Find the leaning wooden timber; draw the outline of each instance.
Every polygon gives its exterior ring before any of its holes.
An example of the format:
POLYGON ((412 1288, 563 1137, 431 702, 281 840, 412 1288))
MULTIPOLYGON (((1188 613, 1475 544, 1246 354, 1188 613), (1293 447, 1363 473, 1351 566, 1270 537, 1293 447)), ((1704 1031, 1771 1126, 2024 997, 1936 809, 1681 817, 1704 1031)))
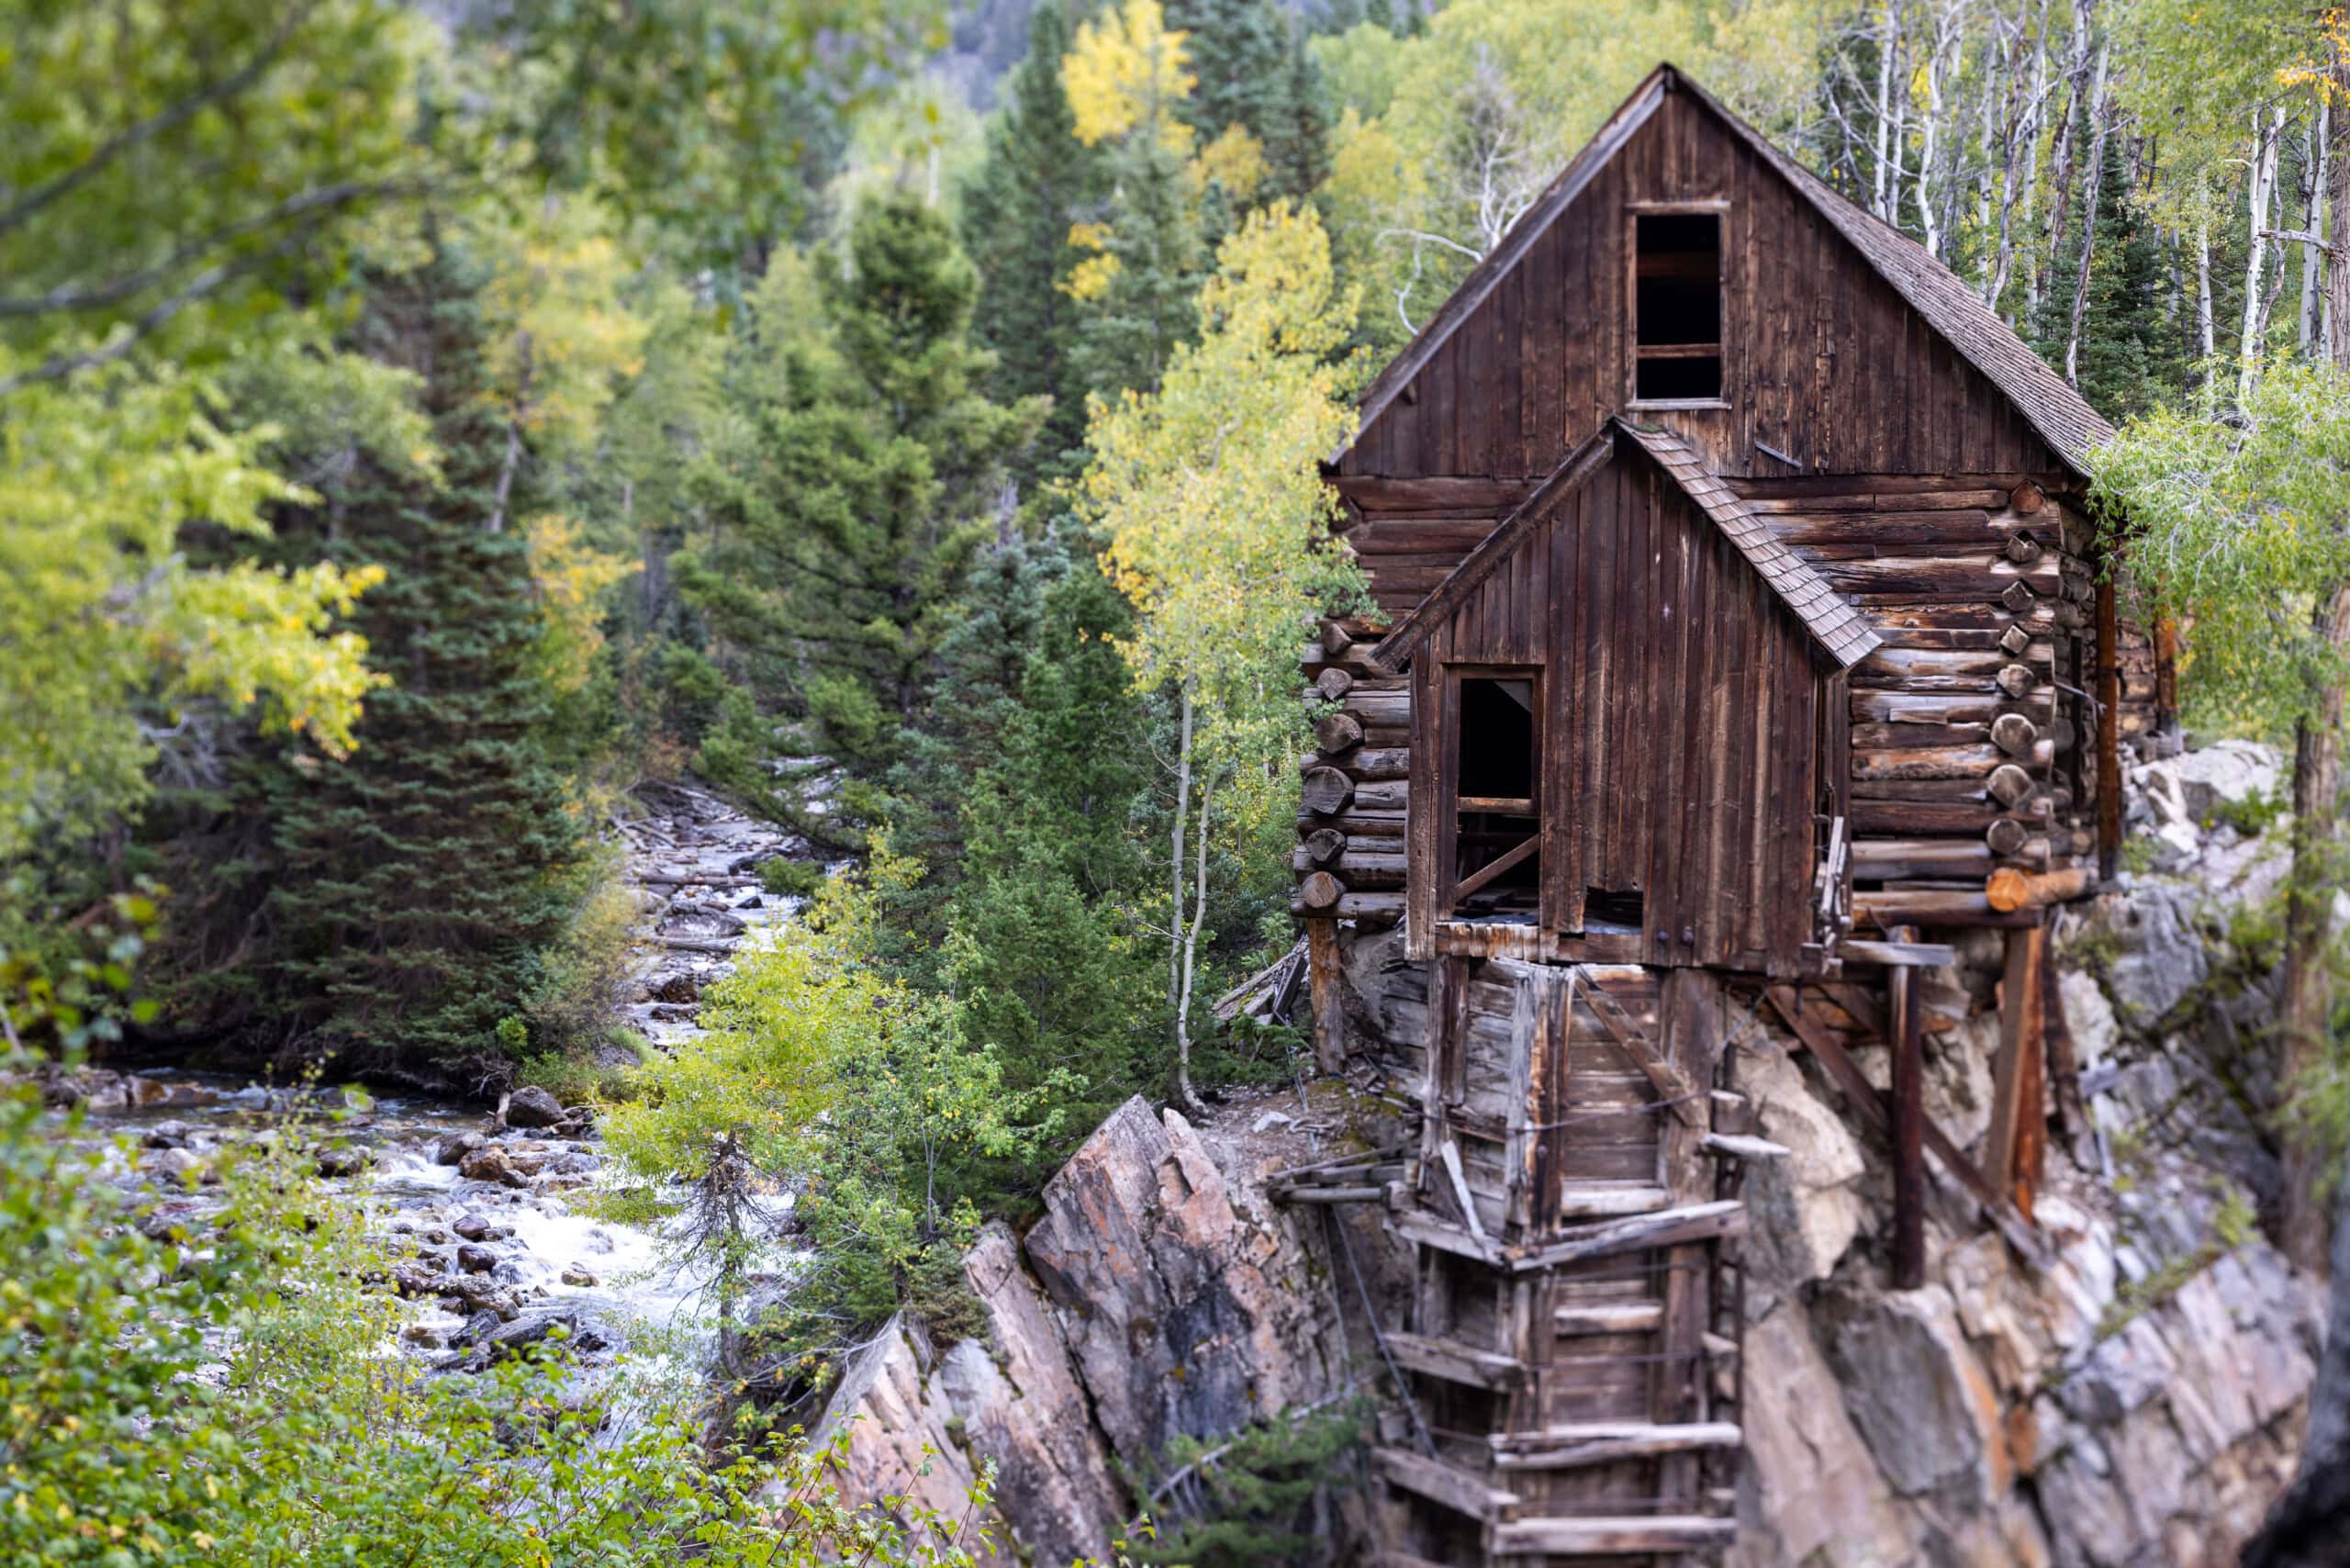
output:
POLYGON ((1786 1151, 1759 1137, 1735 1076, 1741 1022, 1766 1016, 1842 1087, 1894 1173, 1893 1271, 1915 1282, 1928 1187, 2003 1235, 2029 1265, 2045 1036, 2043 922, 2113 871, 2121 767, 2170 744, 2166 647, 2119 614, 2118 577, 2087 513, 2087 463, 2110 430, 1945 267, 1833 192, 1670 67, 1658 68, 1364 394, 1357 432, 1325 466, 1375 612, 1315 627, 1300 657, 1315 748, 1303 757, 1294 908, 1308 932, 1318 1060, 1344 1063, 1350 945, 1402 928, 1379 1005, 1416 1040, 1414 1144, 1283 1182, 1284 1202, 1375 1204, 1418 1260, 1409 1319, 1382 1326, 1418 1417, 1377 1462, 1401 1523, 1382 1561, 1396 1563, 1662 1562, 1713 1554, 1729 1540, 1740 1451, 1743 1172, 1786 1151), (1963 929, 2002 930, 2009 954, 1991 1160, 1979 1170, 1923 1110, 1923 1039, 1968 1014, 1946 970, 1963 929), (1881 1093, 1854 1061, 1858 1045, 1890 1047, 1892 1090, 1881 1093))

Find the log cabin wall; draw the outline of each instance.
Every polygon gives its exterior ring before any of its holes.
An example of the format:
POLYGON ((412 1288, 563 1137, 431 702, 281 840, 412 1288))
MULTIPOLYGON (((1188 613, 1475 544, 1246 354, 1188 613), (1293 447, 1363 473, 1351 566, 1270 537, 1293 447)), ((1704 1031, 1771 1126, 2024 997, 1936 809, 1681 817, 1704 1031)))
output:
POLYGON ((1572 492, 1429 638, 1412 660, 1413 798, 1431 802, 1412 841, 1409 884, 1415 950, 1484 952, 1525 927, 1469 928, 1454 923, 1448 893, 1459 870, 1449 767, 1474 741, 1455 736, 1451 671, 1523 668, 1539 672, 1540 930, 1557 935, 1583 935, 1590 890, 1639 896, 1639 929, 1537 951, 1544 956, 1796 974, 1812 934, 1813 881, 1823 790, 1816 736, 1830 680, 1805 630, 1735 547, 1656 465, 1630 445, 1572 492))

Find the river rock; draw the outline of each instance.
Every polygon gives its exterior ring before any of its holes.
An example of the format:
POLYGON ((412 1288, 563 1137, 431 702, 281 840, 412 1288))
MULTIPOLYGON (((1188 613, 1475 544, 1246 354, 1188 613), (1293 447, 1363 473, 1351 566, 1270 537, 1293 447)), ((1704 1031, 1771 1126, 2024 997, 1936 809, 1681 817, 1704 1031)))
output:
POLYGON ((458 1163, 459 1174, 463 1179, 502 1183, 518 1175, 513 1170, 504 1149, 495 1144, 466 1151, 458 1163))
POLYGON ((160 1181, 184 1185, 195 1184, 207 1174, 207 1164, 197 1155, 184 1148, 168 1147, 150 1151, 140 1159, 140 1167, 142 1172, 160 1181))
POLYGON ((436 1294, 457 1298, 469 1312, 493 1311, 503 1320, 512 1320, 517 1315, 520 1306, 510 1290, 482 1275, 467 1273, 458 1273, 441 1277, 434 1282, 436 1294))
POLYGON ((467 1273, 486 1273, 495 1270, 499 1260, 497 1254, 487 1248, 468 1243, 459 1245, 454 1255, 459 1270, 467 1273))
POLYGON ((479 1133, 469 1132, 447 1135, 441 1138, 435 1147, 434 1162, 441 1165, 461 1165, 466 1156, 484 1148, 487 1140, 479 1133))
POLYGON ((565 1265, 560 1274, 560 1280, 565 1285, 582 1288, 594 1288, 599 1283, 597 1275, 576 1262, 565 1265))
POLYGON ((465 1211, 450 1223, 450 1230, 462 1239, 472 1242, 481 1242, 490 1238, 496 1229, 487 1218, 473 1211, 465 1211))
POLYGON ((319 1175, 332 1180, 358 1175, 373 1163, 373 1151, 364 1146, 352 1144, 337 1144, 321 1148, 316 1153, 315 1161, 319 1175))
POLYGON ((151 1149, 186 1148, 196 1135, 196 1129, 190 1123, 180 1120, 167 1120, 151 1125, 141 1137, 142 1146, 151 1149))
POLYGON ((506 1119, 509 1126, 525 1128, 554 1127, 565 1120, 565 1109, 550 1092, 540 1086, 529 1085, 512 1092, 505 1109, 506 1119))
POLYGON ((123 1087, 126 1103, 129 1108, 142 1108, 169 1103, 173 1092, 167 1084, 141 1075, 133 1074, 124 1077, 123 1087))

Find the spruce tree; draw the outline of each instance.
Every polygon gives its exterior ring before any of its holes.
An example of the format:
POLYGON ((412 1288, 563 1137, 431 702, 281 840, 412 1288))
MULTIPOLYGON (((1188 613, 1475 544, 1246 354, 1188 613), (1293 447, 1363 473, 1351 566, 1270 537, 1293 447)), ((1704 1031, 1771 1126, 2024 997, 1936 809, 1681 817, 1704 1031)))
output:
POLYGON ((478 1092, 509 1079, 517 1026, 566 933, 593 867, 535 660, 541 634, 525 540, 519 530, 488 531, 507 436, 487 400, 479 272, 446 237, 432 236, 432 259, 407 274, 370 275, 355 347, 417 375, 440 476, 379 446, 388 431, 351 431, 346 451, 306 454, 321 502, 281 516, 278 545, 288 560, 382 565, 386 580, 361 602, 353 623, 370 641, 370 663, 395 683, 370 695, 352 754, 336 759, 302 745, 252 746, 204 822, 171 847, 204 862, 181 879, 202 893, 180 912, 165 969, 184 978, 177 1013, 284 1064, 332 1058, 352 1069, 478 1092))
POLYGON ((1182 158, 1154 136, 1135 133, 1115 146, 1108 161, 1115 182, 1109 206, 1108 255, 1116 263, 1106 288, 1080 320, 1075 353, 1080 378, 1088 390, 1113 398, 1120 391, 1153 389, 1176 345, 1191 338, 1195 323, 1193 298, 1200 282, 1201 218, 1190 199, 1189 178, 1182 158))
POLYGON ((1184 31, 1189 67, 1198 80, 1179 112, 1205 143, 1236 123, 1244 127, 1261 142, 1270 145, 1283 116, 1289 28, 1285 15, 1274 0, 1172 0, 1164 7, 1168 28, 1184 31))
POLYGON ((711 536, 674 560, 680 594, 705 620, 725 662, 741 681, 729 725, 703 744, 704 770, 826 843, 850 844, 886 807, 875 787, 901 754, 902 730, 916 715, 967 568, 1002 514, 1006 466, 1030 442, 1046 412, 1041 398, 998 406, 981 389, 993 364, 968 337, 979 282, 941 217, 907 196, 880 198, 856 215, 846 252, 822 273, 826 342, 785 343, 780 375, 751 375, 734 423, 742 433, 702 475, 711 536), (813 746, 847 770, 850 787, 819 812, 788 790, 767 790, 769 759, 791 746, 813 746), (770 703, 806 722, 800 736, 779 734, 763 715, 770 703))
POLYGON ((1312 200, 1330 175, 1329 119, 1326 84, 1319 65, 1302 33, 1292 39, 1276 114, 1266 137, 1266 157, 1271 175, 1266 194, 1301 203, 1312 200))
POLYGON ((1069 237, 1084 204, 1096 196, 1098 156, 1077 140, 1061 74, 1061 60, 1070 45, 1068 19, 1058 0, 1044 0, 1030 21, 1028 54, 1011 74, 1004 106, 990 126, 985 161, 963 197, 963 245, 979 269, 980 286, 972 318, 972 339, 996 358, 989 390, 999 403, 1044 395, 1054 400, 1037 443, 1012 465, 1014 476, 1024 482, 1070 473, 1083 442, 1086 401, 1072 353, 1078 307, 1065 288, 1079 254, 1069 237))

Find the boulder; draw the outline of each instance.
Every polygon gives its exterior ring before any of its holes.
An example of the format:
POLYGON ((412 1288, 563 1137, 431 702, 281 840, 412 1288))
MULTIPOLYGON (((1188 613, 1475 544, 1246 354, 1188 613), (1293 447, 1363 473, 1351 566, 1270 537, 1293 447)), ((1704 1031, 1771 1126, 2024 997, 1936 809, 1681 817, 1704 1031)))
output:
POLYGON ((1835 1375, 1815 1341, 1801 1302, 1788 1297, 1745 1330, 1745 1350, 1751 1364, 1771 1373, 1747 1379, 1746 1469, 1751 1482, 1740 1487, 1740 1536, 1729 1559, 1733 1568, 1779 1568, 1799 1562, 1809 1568, 1873 1568, 1916 1560, 1919 1531, 1881 1474, 1862 1435, 1834 1394, 1835 1375))
POLYGON ((576 1261, 564 1267, 559 1276, 562 1283, 568 1286, 586 1288, 594 1288, 600 1282, 595 1274, 576 1261))
POLYGON ((487 1248, 464 1242, 456 1249, 455 1258, 459 1270, 467 1273, 487 1273, 496 1269, 499 1260, 497 1255, 487 1248))
POLYGON ((324 1147, 316 1151, 315 1159, 317 1170, 321 1177, 331 1179, 346 1178, 359 1174, 373 1163, 373 1151, 364 1146, 351 1144, 339 1144, 324 1147))
POLYGON ((193 1185, 207 1174, 207 1165, 199 1156, 183 1148, 165 1148, 147 1152, 139 1162, 142 1172, 162 1182, 182 1185, 193 1185))
POLYGON ((495 1228, 487 1219, 474 1211, 465 1211, 451 1222, 449 1228, 456 1236, 466 1241, 480 1242, 491 1238, 495 1228))
POLYGON ((2133 770, 2132 779, 2144 789, 2159 821, 2184 821, 2199 827, 2209 825, 2225 808, 2247 804, 2258 797, 2275 798, 2278 794, 2281 757, 2275 748, 2250 741, 2222 740, 2177 756, 2147 764, 2133 770))
POLYGON ((186 1148, 196 1135, 196 1129, 190 1123, 180 1120, 166 1120, 151 1125, 141 1137, 142 1146, 150 1149, 186 1148))
POLYGON ((1998 1402, 1988 1379, 1968 1345, 1951 1294, 1930 1284, 1919 1290, 1887 1293, 1865 1303, 1837 1332, 1833 1350, 1847 1409, 1892 1487, 1907 1495, 1943 1495, 1980 1506, 2005 1492, 2014 1478, 1998 1402))
POLYGON ((514 1091, 505 1105, 505 1118, 509 1126, 525 1128, 554 1127, 565 1120, 564 1109, 554 1094, 543 1087, 529 1085, 514 1091))
POLYGON ((2112 955, 2102 964, 2104 986, 2117 1017, 2124 1027, 2150 1036, 2210 977, 2210 950, 2195 922, 2196 908, 2205 895, 2197 886, 2143 878, 2120 890, 2098 899, 2090 911, 2089 928, 2109 945, 2112 955))
POLYGON ((484 1182, 503 1182, 516 1175, 504 1150, 495 1144, 467 1151, 458 1162, 459 1174, 463 1179, 484 1182))
POLYGON ((1789 1149, 1787 1158, 1750 1165, 1742 1193, 1751 1216, 1747 1250, 1753 1285, 1764 1291, 1789 1290, 1829 1276, 1860 1231, 1867 1210, 1857 1187, 1867 1167, 1863 1149, 1847 1123, 1812 1093, 1801 1070, 1783 1051, 1761 1044, 1740 1058, 1740 1087, 1759 1110, 1759 1135, 1789 1149))
POLYGON ((442 1165, 460 1165, 466 1156, 484 1148, 487 1140, 480 1133, 460 1133, 444 1136, 436 1144, 433 1156, 435 1163, 442 1165))

